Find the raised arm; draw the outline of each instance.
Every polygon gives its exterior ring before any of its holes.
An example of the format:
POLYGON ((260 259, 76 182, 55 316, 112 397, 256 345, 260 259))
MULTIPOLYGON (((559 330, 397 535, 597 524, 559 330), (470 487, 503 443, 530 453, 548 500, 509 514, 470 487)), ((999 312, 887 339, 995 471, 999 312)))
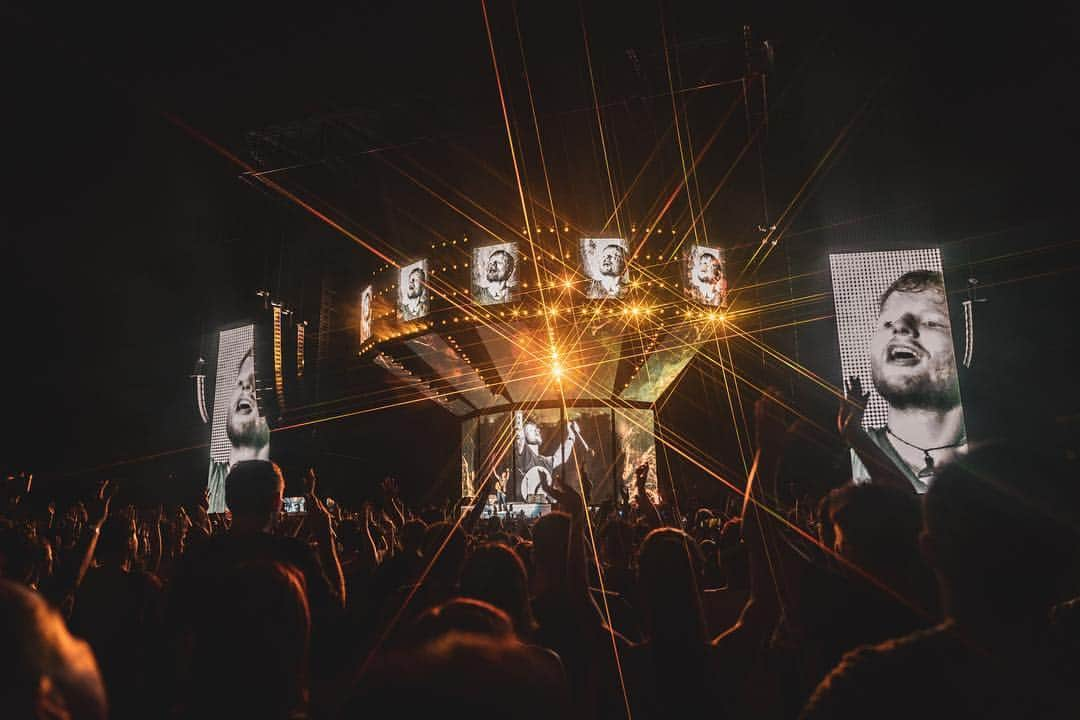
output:
POLYGON ((523 412, 519 410, 514 412, 515 446, 515 452, 519 454, 523 452, 525 444, 524 429, 523 412))
POLYGON ((316 476, 313 469, 309 469, 305 477, 305 482, 307 494, 308 518, 313 536, 317 542, 319 556, 328 580, 342 607, 346 604, 346 584, 337 553, 335 538, 332 527, 332 519, 329 512, 316 495, 316 476))
POLYGON ((567 436, 559 450, 552 458, 552 468, 557 468, 568 461, 573 450, 577 437, 577 424, 575 420, 567 424, 567 436))

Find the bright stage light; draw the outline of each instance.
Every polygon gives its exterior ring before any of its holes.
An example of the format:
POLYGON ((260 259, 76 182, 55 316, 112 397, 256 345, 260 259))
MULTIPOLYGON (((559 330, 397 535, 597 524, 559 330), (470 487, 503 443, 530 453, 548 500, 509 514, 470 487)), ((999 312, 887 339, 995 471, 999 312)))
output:
POLYGON ((556 380, 560 380, 563 375, 564 369, 561 363, 557 361, 554 361, 551 368, 552 375, 556 380))

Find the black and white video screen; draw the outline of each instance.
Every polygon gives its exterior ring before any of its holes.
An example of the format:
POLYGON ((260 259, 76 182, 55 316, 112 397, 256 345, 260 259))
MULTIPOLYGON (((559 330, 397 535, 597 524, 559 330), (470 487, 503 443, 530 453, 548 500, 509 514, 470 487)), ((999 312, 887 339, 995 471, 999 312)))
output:
POLYGON ((426 316, 429 312, 429 291, 428 287, 429 277, 428 259, 422 259, 401 268, 399 273, 398 294, 398 307, 399 317, 404 321, 415 320, 426 316))
POLYGON ((501 243, 473 248, 471 283, 472 298, 481 305, 493 305, 509 302, 514 299, 519 282, 519 251, 516 243, 501 243))
POLYGON ((688 247, 684 254, 684 282, 686 294, 695 302, 710 306, 718 307, 726 305, 727 285, 726 270, 723 251, 719 248, 697 245, 688 247))
POLYGON ((629 287, 629 254, 627 241, 622 238, 582 238, 581 243, 581 262, 583 271, 589 280, 586 295, 589 299, 619 298, 624 296, 629 287))
POLYGON ((554 501, 542 486, 550 485, 576 492, 584 491, 589 506, 610 502, 623 506, 634 497, 634 469, 648 462, 647 490, 656 498, 656 453, 653 410, 644 409, 622 409, 569 407, 490 413, 462 422, 462 496, 472 498, 482 494, 490 512, 535 512, 535 506, 548 506, 554 501))
POLYGON ((572 454, 566 465, 563 481, 568 489, 575 492, 583 491, 588 504, 595 505, 605 501, 615 500, 613 477, 613 463, 611 442, 612 424, 611 410, 604 408, 577 408, 571 407, 566 409, 566 420, 569 433, 573 438, 572 454))
POLYGON ((369 285, 361 291, 360 326, 360 342, 365 343, 372 337, 373 331, 372 327, 373 311, 373 287, 369 285))
POLYGON ((219 335, 213 417, 211 426, 210 463, 208 482, 210 514, 226 512, 225 497, 225 479, 229 470, 237 461, 253 459, 270 460, 270 431, 266 419, 261 415, 256 394, 255 325, 245 325, 220 331, 219 335))
MULTIPOLYGON (((829 256, 840 349, 842 377, 846 388, 855 377, 869 396, 858 437, 863 451, 873 453, 876 462, 908 480, 917 491, 925 491, 938 468, 964 450, 966 436, 950 317, 939 249, 926 249, 833 254, 829 256)), ((864 483, 872 478, 865 464, 853 453, 853 480, 864 483)))

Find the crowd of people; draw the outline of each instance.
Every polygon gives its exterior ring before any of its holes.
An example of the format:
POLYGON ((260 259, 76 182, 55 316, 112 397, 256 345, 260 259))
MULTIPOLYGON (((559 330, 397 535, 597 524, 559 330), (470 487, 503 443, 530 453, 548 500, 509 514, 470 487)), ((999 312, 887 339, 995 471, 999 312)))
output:
POLYGON ((801 471, 782 461, 802 436, 764 399, 757 412, 757 453, 748 492, 723 508, 682 508, 666 494, 645 493, 646 469, 641 468, 629 507, 588 508, 575 488, 547 485, 556 509, 533 521, 510 516, 482 518, 480 512, 407 507, 393 480, 383 482, 381 500, 350 512, 321 500, 314 470, 305 475, 306 514, 282 514, 284 478, 274 462, 247 459, 232 466, 225 484, 227 515, 207 513, 207 503, 172 510, 117 507, 112 484, 69 509, 32 501, 30 486, 11 493, 0 517, 0 715, 11 718, 308 718, 417 717, 672 718, 701 713, 725 718, 1026 718, 1075 717, 1080 709, 1080 626, 1075 482, 1051 457, 1003 443, 971 448, 963 458, 940 468, 924 496, 893 482, 852 484, 833 489, 808 511, 791 513, 780 507, 780 487, 801 471))

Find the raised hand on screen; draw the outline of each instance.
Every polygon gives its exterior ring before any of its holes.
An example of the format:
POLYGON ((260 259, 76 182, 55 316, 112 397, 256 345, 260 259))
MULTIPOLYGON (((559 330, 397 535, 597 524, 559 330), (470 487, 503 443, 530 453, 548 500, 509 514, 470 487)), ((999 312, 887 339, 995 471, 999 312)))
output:
POLYGON ((838 429, 842 437, 847 438, 859 429, 866 406, 870 396, 870 392, 864 392, 860 377, 852 376, 849 380, 846 387, 846 396, 840 403, 837 419, 838 429))

